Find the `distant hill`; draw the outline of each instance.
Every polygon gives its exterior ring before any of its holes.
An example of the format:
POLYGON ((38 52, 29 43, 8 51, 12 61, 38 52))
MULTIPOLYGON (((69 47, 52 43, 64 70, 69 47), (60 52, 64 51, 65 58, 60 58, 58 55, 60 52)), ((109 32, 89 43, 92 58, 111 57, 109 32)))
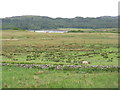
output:
POLYGON ((118 16, 113 16, 115 17, 109 16, 105 16, 93 18, 88 18, 90 17, 85 18, 81 17, 69 18, 54 18, 43 16, 34 16, 30 15, 32 16, 28 15, 30 16, 19 16, 4 18, 2 20, 3 29, 28 29, 26 30, 31 29, 29 30, 37 29, 35 30, 42 29, 50 29, 65 28, 117 28, 118 26, 118 16))

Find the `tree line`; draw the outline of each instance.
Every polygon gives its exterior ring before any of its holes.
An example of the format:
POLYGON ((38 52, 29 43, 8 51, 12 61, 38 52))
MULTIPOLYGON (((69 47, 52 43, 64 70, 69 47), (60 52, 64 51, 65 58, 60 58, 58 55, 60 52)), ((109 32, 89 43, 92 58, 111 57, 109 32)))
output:
POLYGON ((5 29, 20 29, 31 30, 36 29, 34 30, 45 29, 50 29, 65 28, 93 28, 91 29, 98 28, 117 28, 118 26, 118 16, 113 16, 115 17, 109 16, 105 16, 93 18, 88 17, 84 18, 83 17, 67 18, 53 18, 45 16, 34 16, 30 15, 32 16, 18 16, 12 17, 2 18, 2 27, 3 31, 5 29))

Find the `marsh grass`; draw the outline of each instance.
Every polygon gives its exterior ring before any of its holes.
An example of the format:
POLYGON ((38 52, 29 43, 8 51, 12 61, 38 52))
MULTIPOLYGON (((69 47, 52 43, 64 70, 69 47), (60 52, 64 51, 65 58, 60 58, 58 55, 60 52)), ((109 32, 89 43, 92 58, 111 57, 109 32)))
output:
POLYGON ((81 61, 86 60, 91 62, 91 65, 118 65, 118 52, 118 34, 112 33, 60 33, 62 34, 56 33, 41 33, 25 31, 9 30, 4 30, 3 33, 3 50, 2 54, 3 58, 3 62, 10 63, 10 62, 31 63, 54 63, 71 64, 81 64, 81 61), (11 40, 13 39, 19 39, 17 40, 11 40), (4 40, 6 39, 11 39, 9 40, 4 40))

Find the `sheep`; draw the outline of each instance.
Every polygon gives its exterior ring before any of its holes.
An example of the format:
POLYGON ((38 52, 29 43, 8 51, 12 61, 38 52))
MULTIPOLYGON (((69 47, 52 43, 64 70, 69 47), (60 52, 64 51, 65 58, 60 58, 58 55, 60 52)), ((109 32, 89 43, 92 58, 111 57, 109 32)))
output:
POLYGON ((90 62, 86 61, 82 61, 82 64, 90 64, 90 62))

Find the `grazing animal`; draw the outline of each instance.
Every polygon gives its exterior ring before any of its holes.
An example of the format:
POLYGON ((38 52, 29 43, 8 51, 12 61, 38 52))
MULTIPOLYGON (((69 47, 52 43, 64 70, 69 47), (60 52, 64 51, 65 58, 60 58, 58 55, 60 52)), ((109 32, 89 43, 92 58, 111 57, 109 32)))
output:
POLYGON ((90 62, 86 61, 82 61, 82 64, 90 64, 90 62))

